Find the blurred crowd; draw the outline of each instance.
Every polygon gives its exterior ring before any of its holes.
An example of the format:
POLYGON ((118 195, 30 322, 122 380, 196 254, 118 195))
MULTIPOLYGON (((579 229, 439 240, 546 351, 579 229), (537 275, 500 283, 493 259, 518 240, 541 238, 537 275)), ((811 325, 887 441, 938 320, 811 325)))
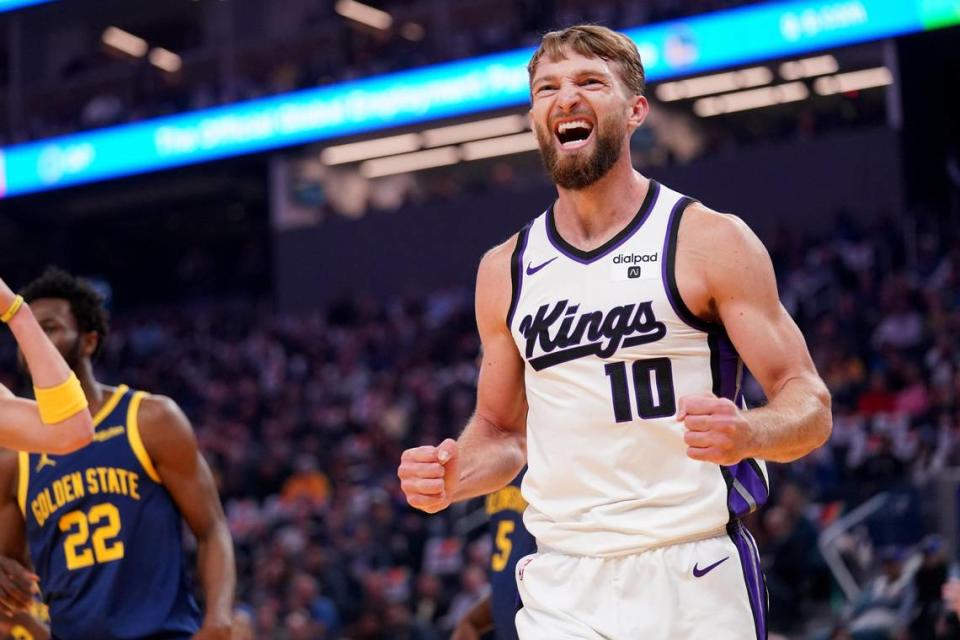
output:
MULTIPOLYGON (((407 507, 394 472, 402 449, 456 435, 473 410, 478 345, 469 291, 440 291, 428 296, 386 300, 347 298, 316 312, 286 315, 247 302, 119 314, 98 367, 101 379, 168 394, 179 402, 191 418, 216 475, 236 545, 240 580, 238 624, 247 625, 253 637, 298 640, 345 637, 423 640, 448 637, 459 616, 485 591, 490 544, 481 515, 470 503, 429 518, 407 507)), ((765 238, 778 273, 782 299, 805 333, 814 358, 834 397, 835 427, 830 444, 798 463, 772 466, 773 502, 749 521, 760 545, 770 589, 772 630, 788 634, 820 632, 819 638, 953 638, 940 590, 947 576, 947 546, 933 534, 937 526, 932 484, 944 469, 960 465, 960 249, 955 228, 905 233, 905 220, 885 220, 865 229, 842 217, 829 238, 811 240, 783 232, 765 238), (886 500, 881 511, 838 538, 838 553, 858 588, 856 597, 843 599, 817 544, 822 531, 877 494, 886 500)), ((753 382, 749 396, 761 403, 762 394, 753 382)), ((8 344, 2 359, 13 367, 8 344)))
MULTIPOLYGON (((12 77, 20 77, 23 104, 19 110, 5 104, 11 113, 0 129, 0 144, 9 144, 223 104, 525 46, 534 46, 544 32, 579 22, 593 22, 621 29, 752 3, 758 0, 653 0, 643 3, 626 0, 485 0, 468 3, 438 3, 433 0, 401 0, 369 1, 394 15, 394 26, 384 31, 353 25, 335 13, 333 1, 289 0, 281 13, 270 9, 269 3, 229 3, 217 11, 182 10, 180 14, 162 13, 153 25, 146 19, 137 20, 139 35, 176 51, 184 64, 175 74, 156 68, 145 58, 133 58, 105 48, 99 40, 103 29, 112 22, 108 12, 97 11, 71 27, 69 35, 59 34, 57 62, 46 64, 47 73, 11 74, 0 68, 0 94, 12 77), (224 19, 233 23, 229 46, 223 43, 224 19), (240 18, 241 9, 255 19, 240 18)), ((131 21, 115 17, 120 24, 131 21)))

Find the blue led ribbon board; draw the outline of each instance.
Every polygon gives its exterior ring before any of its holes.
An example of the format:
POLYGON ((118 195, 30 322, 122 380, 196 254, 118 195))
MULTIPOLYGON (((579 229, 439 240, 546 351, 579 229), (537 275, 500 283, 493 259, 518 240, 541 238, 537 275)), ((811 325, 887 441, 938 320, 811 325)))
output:
MULTIPOLYGON (((0 150, 0 197, 26 194, 294 145, 524 104, 529 100, 526 65, 534 49, 530 48, 442 64, 157 119, 16 145, 0 150)), ((637 43, 651 82, 762 60, 795 55, 960 23, 960 0, 799 0, 750 6, 626 30, 637 43)))
POLYGON ((0 0, 0 13, 38 4, 40 4, 53 1, 54 0, 0 0))

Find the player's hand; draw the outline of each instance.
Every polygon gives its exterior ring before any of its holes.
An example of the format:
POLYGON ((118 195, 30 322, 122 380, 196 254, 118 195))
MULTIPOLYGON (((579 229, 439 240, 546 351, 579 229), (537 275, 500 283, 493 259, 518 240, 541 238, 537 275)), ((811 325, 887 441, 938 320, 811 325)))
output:
POLYGON ((15 560, 4 556, 0 556, 0 612, 9 615, 29 609, 35 594, 39 593, 39 577, 15 560))
POLYGON ((960 580, 953 578, 945 583, 942 587, 942 596, 948 609, 953 612, 960 614, 960 580))
POLYGON ((205 623, 197 633, 193 636, 192 640, 230 640, 232 636, 232 629, 231 625, 213 625, 205 623))
POLYGON ((438 446, 422 446, 405 450, 402 455, 397 474, 401 482, 401 487, 409 504, 413 507, 429 513, 435 513, 444 509, 450 505, 459 481, 459 465, 457 443, 451 439, 446 439, 438 446))
POLYGON ((752 428, 739 408, 730 400, 710 395, 691 395, 680 398, 677 420, 683 423, 686 428, 683 441, 688 445, 687 454, 692 459, 724 465, 733 465, 750 456, 753 440, 752 428))

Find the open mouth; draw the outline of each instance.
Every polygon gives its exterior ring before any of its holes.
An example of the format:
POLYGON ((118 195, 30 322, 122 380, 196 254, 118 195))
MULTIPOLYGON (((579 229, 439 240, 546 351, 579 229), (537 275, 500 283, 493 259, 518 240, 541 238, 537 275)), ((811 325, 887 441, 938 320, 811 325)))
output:
POLYGON ((575 148, 581 146, 588 140, 592 133, 594 127, 592 123, 584 119, 577 119, 575 120, 564 121, 555 125, 555 134, 560 143, 563 148, 575 148))

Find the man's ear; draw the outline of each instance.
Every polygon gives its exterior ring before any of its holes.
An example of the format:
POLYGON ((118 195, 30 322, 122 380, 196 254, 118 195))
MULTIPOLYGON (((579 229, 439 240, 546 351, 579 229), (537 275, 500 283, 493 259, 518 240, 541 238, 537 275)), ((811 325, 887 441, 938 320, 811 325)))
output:
POLYGON ((81 334, 81 351, 82 355, 89 358, 96 352, 100 342, 100 337, 96 331, 92 331, 81 334))
POLYGON ((632 98, 630 104, 630 111, 628 119, 628 123, 632 130, 640 127, 646 119, 650 110, 649 102, 645 96, 641 95, 637 95, 632 98))

